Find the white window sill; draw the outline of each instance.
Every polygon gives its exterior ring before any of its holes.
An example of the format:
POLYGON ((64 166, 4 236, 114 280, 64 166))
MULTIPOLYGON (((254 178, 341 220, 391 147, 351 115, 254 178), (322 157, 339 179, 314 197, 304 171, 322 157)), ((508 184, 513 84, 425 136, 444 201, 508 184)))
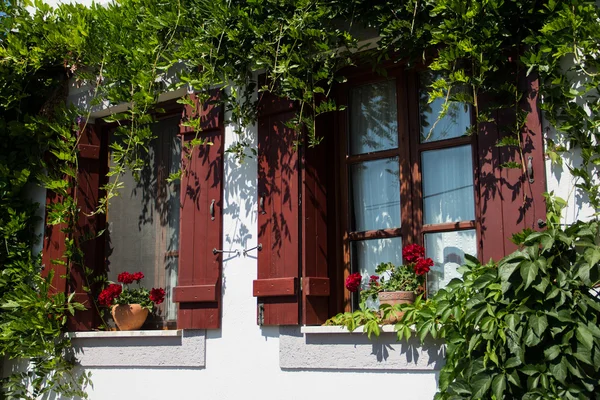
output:
POLYGON ((445 364, 445 346, 443 341, 428 339, 422 344, 415 335, 408 340, 398 341, 393 325, 384 325, 379 336, 372 335, 370 339, 365 335, 362 326, 350 333, 345 327, 335 326, 305 326, 301 327, 285 326, 280 327, 279 353, 280 368, 287 370, 374 370, 436 372, 445 364))
MULTIPOLYGON (((362 326, 357 327, 354 331, 350 331, 343 326, 301 326, 300 332, 304 334, 365 334, 364 327, 362 326)), ((380 330, 385 333, 394 333, 395 331, 393 325, 384 325, 380 326, 380 330)))
POLYGON ((83 339, 106 338, 118 338, 153 337, 178 337, 182 336, 182 330, 140 330, 136 331, 96 331, 74 332, 70 332, 66 333, 66 336, 71 339, 83 339))
POLYGON ((72 340, 74 354, 77 363, 83 367, 140 367, 163 368, 167 367, 184 368, 205 368, 206 330, 147 330, 145 331, 104 331, 82 332, 70 332, 65 335, 72 340))

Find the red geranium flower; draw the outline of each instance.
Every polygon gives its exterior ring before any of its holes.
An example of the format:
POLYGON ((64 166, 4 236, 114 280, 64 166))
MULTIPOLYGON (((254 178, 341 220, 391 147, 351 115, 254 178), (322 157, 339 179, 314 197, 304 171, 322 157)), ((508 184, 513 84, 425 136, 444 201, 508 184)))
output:
POLYGON ((140 280, 144 278, 144 274, 141 272, 137 272, 132 275, 133 280, 135 280, 138 284, 140 280))
POLYGON ((416 263, 414 268, 416 275, 420 276, 425 274, 428 273, 430 269, 434 264, 433 260, 430 258, 419 258, 416 263))
POLYGON ((123 272, 118 275, 118 282, 120 282, 126 284, 131 284, 135 280, 134 275, 127 272, 123 272))
POLYGON ((408 263, 412 263, 417 262, 418 259, 424 257, 425 253, 425 249, 421 246, 417 244, 412 244, 404 247, 402 251, 402 254, 404 258, 408 263))
POLYGON ((99 304, 105 306, 109 306, 113 303, 114 299, 120 295, 122 291, 122 286, 117 284, 111 284, 99 294, 98 300, 99 304))
POLYGON ((378 283, 379 277, 378 275, 371 275, 369 280, 369 284, 371 287, 375 286, 375 287, 379 286, 379 281, 378 283))
POLYGON ((152 288, 149 295, 149 299, 156 304, 161 304, 164 300, 165 294, 165 290, 161 288, 152 288))
POLYGON ((351 292, 357 292, 360 286, 362 280, 362 276, 359 272, 355 272, 357 273, 350 274, 347 278, 345 282, 345 287, 351 292))

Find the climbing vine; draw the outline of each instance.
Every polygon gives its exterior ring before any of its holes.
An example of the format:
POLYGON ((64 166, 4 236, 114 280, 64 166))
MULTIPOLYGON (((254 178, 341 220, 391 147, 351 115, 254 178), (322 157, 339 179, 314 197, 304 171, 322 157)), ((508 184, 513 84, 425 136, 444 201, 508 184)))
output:
MULTIPOLYGON (((206 101, 209 87, 223 87, 222 101, 240 139, 227 150, 241 160, 255 154, 242 130, 255 121, 257 105, 253 93, 269 91, 300 103, 299 111, 289 125, 297 132, 307 132, 307 141, 297 140, 297 146, 316 146, 322 138, 315 130, 315 119, 321 114, 341 109, 329 96, 335 84, 345 81, 344 72, 354 65, 370 64, 375 71, 385 74, 385 66, 401 61, 407 68, 426 64, 437 77, 430 85, 429 100, 444 99, 443 116, 454 101, 472 105, 479 123, 495 123, 494 112, 500 109, 511 110, 515 118, 508 126, 498 127, 505 133, 498 145, 512 150, 512 157, 502 167, 527 170, 522 162, 523 132, 527 111, 523 106, 525 91, 522 82, 525 76, 538 76, 548 137, 547 154, 554 163, 569 169, 576 179, 574 190, 590 207, 593 221, 600 210, 598 128, 600 115, 598 102, 600 34, 599 9, 594 1, 512 0, 410 0, 406 1, 322 0, 122 0, 102 6, 61 5, 54 9, 38 1, 0 2, 0 237, 0 349, 4 356, 34 360, 26 373, 18 373, 5 380, 4 391, 12 398, 35 398, 48 389, 73 395, 89 377, 68 375, 73 362, 64 354, 70 343, 61 334, 66 315, 81 306, 60 295, 52 295, 51 279, 41 279, 40 255, 34 253, 36 216, 30 193, 32 186, 43 186, 64 200, 47 209, 48 223, 67 234, 66 253, 57 263, 82 265, 81 238, 74 235, 80 213, 76 198, 78 132, 89 123, 95 110, 123 105, 105 120, 119 124, 115 133, 123 139, 112 148, 111 183, 104 188, 106 196, 93 214, 103 213, 122 184, 119 178, 126 170, 139 171, 153 134, 148 126, 159 111, 159 94, 182 88, 206 101), (68 91, 85 93, 67 106, 68 91)), ((202 144, 199 118, 185 122, 198 133, 191 147, 202 144)), ((184 104, 193 104, 188 94, 178 100, 184 104)))

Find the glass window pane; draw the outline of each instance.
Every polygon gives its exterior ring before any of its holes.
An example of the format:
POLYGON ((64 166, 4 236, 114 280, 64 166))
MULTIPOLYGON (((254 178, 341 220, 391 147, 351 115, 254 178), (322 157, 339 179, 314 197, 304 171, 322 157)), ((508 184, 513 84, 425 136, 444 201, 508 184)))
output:
POLYGON ((352 88, 350 94, 349 120, 350 128, 349 149, 351 155, 359 154, 397 148, 398 144, 396 88, 396 84, 394 80, 386 81, 352 88))
MULTIPOLYGON (((157 308, 157 314, 166 320, 176 320, 176 304, 172 303, 171 292, 177 281, 179 230, 179 185, 166 183, 166 177, 179 169, 181 153, 181 143, 179 139, 179 117, 159 121, 152 126, 152 131, 157 137, 151 144, 147 155, 144 155, 145 166, 140 173, 140 179, 137 183, 130 171, 117 178, 124 186, 117 197, 111 199, 107 214, 106 259, 109 280, 116 282, 118 274, 122 272, 143 272, 145 276, 141 283, 144 288, 163 287, 166 293, 165 302, 157 308)), ((111 142, 123 140, 112 136, 111 142)), ((114 182, 117 177, 111 176, 109 181, 114 182)))
POLYGON ((474 220, 474 198, 473 173, 471 145, 422 152, 422 167, 423 175, 422 179, 423 193, 424 224, 436 224, 441 223, 474 220))
POLYGON ((398 157, 394 158, 358 163, 350 166, 350 192, 351 226, 353 231, 364 231, 400 227, 400 195, 399 164, 398 157))
POLYGON ((460 231, 424 234, 425 238, 426 255, 434 260, 434 265, 428 274, 427 281, 428 296, 432 296, 440 289, 445 287, 452 279, 462 277, 456 269, 465 263, 465 254, 476 256, 477 254, 475 230, 460 231))
POLYGON ((445 99, 439 98, 429 103, 428 87, 435 78, 428 74, 422 74, 419 106, 420 110, 421 140, 422 143, 431 142, 464 136, 471 125, 471 112, 470 105, 454 101, 450 101, 448 105, 448 110, 445 116, 438 120, 440 113, 445 102, 445 99))
POLYGON ((365 277, 375 274, 375 270, 378 264, 382 262, 391 262, 397 265, 402 265, 402 237, 392 237, 394 238, 374 239, 351 242, 351 257, 352 271, 361 273, 365 277))

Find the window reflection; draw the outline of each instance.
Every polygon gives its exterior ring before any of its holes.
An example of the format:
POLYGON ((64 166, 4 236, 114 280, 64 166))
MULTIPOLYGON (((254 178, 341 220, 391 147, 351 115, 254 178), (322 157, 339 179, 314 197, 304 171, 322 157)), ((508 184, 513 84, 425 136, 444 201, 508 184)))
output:
POLYGON ((397 148, 398 144, 398 136, 396 90, 396 80, 391 80, 372 84, 355 87, 350 92, 349 122, 350 126, 349 149, 351 155, 360 154, 397 148))

